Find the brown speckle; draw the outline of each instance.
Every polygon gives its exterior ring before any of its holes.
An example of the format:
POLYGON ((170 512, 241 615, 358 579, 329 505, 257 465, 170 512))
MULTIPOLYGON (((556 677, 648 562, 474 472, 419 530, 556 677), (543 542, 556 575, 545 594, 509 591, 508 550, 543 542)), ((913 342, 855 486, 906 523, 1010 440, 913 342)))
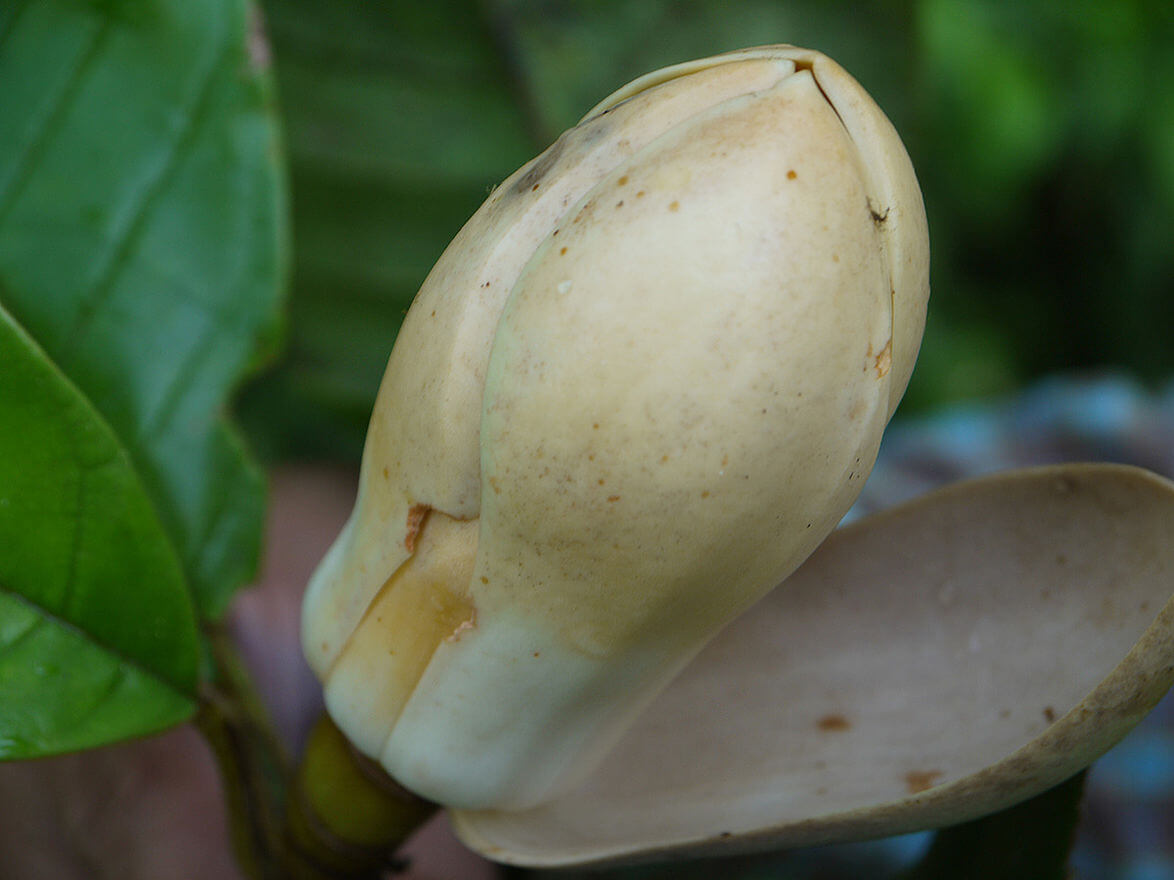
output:
POLYGON ((724 831, 719 833, 719 839, 726 839, 732 837, 732 832, 728 831, 724 831))
POLYGON ((537 191, 539 188, 540 184, 536 183, 531 187, 531 191, 537 191))
POLYGON ((612 503, 616 502, 620 500, 621 496, 617 495, 612 495, 607 498, 608 502, 612 503))
POLYGON ((618 179, 617 184, 622 187, 628 183, 628 175, 623 175, 618 179))
POLYGON ((596 422, 592 424, 593 429, 598 430, 600 426, 601 425, 597 422, 596 422))
POLYGON ((532 656, 535 658, 539 658, 540 656, 540 652, 538 651, 534 651, 532 656))
POLYGON ((488 481, 492 489, 495 494, 500 494, 500 487, 496 478, 491 476, 488 481))
POLYGON ((787 171, 787 179, 792 180, 797 179, 797 174, 795 170, 792 169, 787 171))
POLYGON ((599 478, 598 481, 598 485, 603 485, 605 484, 605 480, 603 478, 599 478))
POLYGON ((636 193, 636 197, 641 198, 645 196, 645 190, 641 190, 636 193))
POLYGON ((480 580, 482 584, 487 584, 489 583, 489 579, 485 576, 480 576, 480 580))
POLYGON ((879 226, 886 222, 891 208, 885 208, 883 213, 878 211, 869 200, 868 205, 869 212, 873 222, 879 226))
POLYGON ((708 498, 710 494, 709 490, 705 490, 701 492, 701 497, 704 498, 708 498))
POLYGON ((1045 720, 1050 724, 1056 720, 1056 710, 1050 705, 1044 707, 1042 711, 1045 720))
POLYGON ((385 479, 389 479, 390 475, 389 468, 385 465, 382 470, 382 474, 385 479))
POLYGON ((827 732, 840 732, 848 730, 852 727, 851 723, 845 716, 838 714, 830 714, 822 717, 817 721, 817 726, 819 730, 827 732))
POLYGON ((567 252, 568 248, 566 246, 562 246, 559 251, 560 255, 565 255, 567 252))
POLYGON ((942 771, 934 770, 927 771, 910 771, 905 776, 905 780, 907 789, 910 794, 917 794, 932 788, 943 775, 942 771))
POLYGON ((424 504, 416 504, 411 507, 408 512, 406 526, 406 533, 404 541, 405 548, 411 553, 415 552, 416 543, 430 507, 424 504))
POLYGON ((623 207, 625 201, 621 200, 617 202, 615 206, 617 209, 623 207))
POLYGON ((680 206, 679 201, 675 200, 669 204, 668 209, 671 212, 675 212, 679 211, 680 206))

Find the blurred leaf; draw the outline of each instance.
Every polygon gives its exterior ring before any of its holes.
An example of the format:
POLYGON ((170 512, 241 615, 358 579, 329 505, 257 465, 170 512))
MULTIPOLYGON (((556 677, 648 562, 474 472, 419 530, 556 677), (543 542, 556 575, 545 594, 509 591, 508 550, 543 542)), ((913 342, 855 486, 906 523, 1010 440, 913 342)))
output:
MULTIPOLYGON (((262 523, 264 483, 224 417, 228 391, 274 341, 282 267, 284 191, 266 69, 267 48, 246 0, 129 0, 101 3, 25 0, 0 19, 0 259, 0 301, 116 434, 176 551, 201 615, 216 616, 255 569, 262 523)), ((111 567, 111 597, 128 580, 111 567)))
POLYGON ((178 560, 128 455, 111 428, 6 311, 0 310, 0 494, 0 721, 0 758, 33 757, 98 745, 156 731, 187 718, 193 710, 198 646, 194 611, 178 560))

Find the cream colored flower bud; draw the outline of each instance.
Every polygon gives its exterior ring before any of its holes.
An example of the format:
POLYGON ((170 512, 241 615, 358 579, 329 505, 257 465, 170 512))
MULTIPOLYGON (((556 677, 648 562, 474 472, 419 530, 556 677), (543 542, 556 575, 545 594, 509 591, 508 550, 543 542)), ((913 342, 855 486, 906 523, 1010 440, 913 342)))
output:
POLYGON ((304 608, 304 650, 324 683, 329 712, 354 743, 415 791, 450 806, 519 809, 548 799, 595 764, 638 713, 719 630, 791 573, 831 531, 854 500, 874 461, 883 428, 905 388, 920 342, 928 293, 927 223, 911 165, 893 128, 855 80, 819 53, 781 46, 743 51, 658 71, 620 90, 497 189, 457 236, 425 281, 396 342, 372 418, 356 511, 312 581, 304 608))

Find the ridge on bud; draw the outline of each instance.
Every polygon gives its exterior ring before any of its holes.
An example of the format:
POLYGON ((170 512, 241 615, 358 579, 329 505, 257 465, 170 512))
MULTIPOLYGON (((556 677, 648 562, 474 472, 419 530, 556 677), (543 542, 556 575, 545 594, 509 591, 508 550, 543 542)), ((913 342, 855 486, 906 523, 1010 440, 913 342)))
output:
POLYGON ((590 770, 639 712, 721 628, 785 578, 821 543, 851 505, 873 464, 883 429, 905 389, 920 343, 928 294, 928 244, 924 209, 910 162, 893 128, 855 80, 820 53, 776 45, 659 70, 621 89, 500 186, 462 229, 425 281, 400 331, 372 416, 355 513, 312 579, 304 606, 303 643, 309 662, 324 682, 328 710, 348 737, 407 787, 449 806, 518 810, 546 800, 590 770))

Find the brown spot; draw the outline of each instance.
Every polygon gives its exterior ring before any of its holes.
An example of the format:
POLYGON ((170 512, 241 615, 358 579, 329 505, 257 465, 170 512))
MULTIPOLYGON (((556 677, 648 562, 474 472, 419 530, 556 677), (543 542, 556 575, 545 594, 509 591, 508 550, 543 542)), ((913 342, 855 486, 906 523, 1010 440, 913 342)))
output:
POLYGON ((796 179, 797 175, 796 171, 792 169, 793 170, 788 170, 787 175, 787 179, 792 180, 796 179))
POLYGON ((679 201, 675 200, 669 204, 668 209, 671 212, 676 212, 680 209, 679 201))
POLYGON ((719 833, 719 839, 726 839, 732 837, 732 832, 728 831, 724 831, 719 833))
POLYGON ((877 374, 877 378, 883 378, 890 371, 892 362, 891 347, 891 338, 875 357, 875 369, 877 374))
POLYGON ((538 184, 556 162, 566 145, 562 138, 556 141, 542 154, 533 162, 530 168, 516 184, 516 191, 520 193, 528 190, 532 192, 538 189, 538 184))
POLYGON ((840 260, 838 254, 833 254, 832 257, 833 262, 838 263, 840 260))
POLYGON ((540 656, 540 652, 538 651, 534 651, 532 656, 535 658, 539 658, 540 656))
POLYGON ((427 515, 431 508, 427 505, 421 504, 416 504, 409 509, 407 517, 404 545, 409 553, 414 553, 419 535, 427 515))
POLYGON ((701 492, 701 498, 705 498, 709 497, 710 494, 708 490, 705 490, 701 492))
POLYGON ((560 230, 559 229, 555 229, 552 234, 552 238, 553 237, 558 235, 560 230))
POLYGON ((821 717, 816 724, 819 730, 827 732, 840 732, 848 730, 852 727, 851 723, 845 716, 838 714, 832 714, 821 717))
POLYGON ((495 494, 500 494, 501 489, 496 478, 491 476, 488 481, 492 489, 495 494))
POLYGON ((667 463, 669 460, 669 456, 666 454, 662 456, 661 463, 667 463))
POLYGON ((1042 711, 1045 719, 1049 724, 1056 720, 1056 710, 1050 705, 1044 707, 1042 711))
POLYGON ((728 454, 724 455, 723 456, 722 462, 721 464, 723 468, 727 466, 728 464, 729 459, 728 458, 728 454))
POLYGON ((619 186, 623 186, 627 184, 628 180, 628 175, 623 175, 618 179, 617 183, 619 186))
POLYGON ((869 213, 874 223, 881 225, 886 222, 891 208, 885 208, 883 213, 878 211, 869 200, 868 205, 869 213))
POLYGON ((625 201, 621 200, 617 202, 615 206, 617 209, 622 207, 624 204, 624 202, 625 201))
POLYGON ((382 470, 382 474, 385 479, 389 479, 390 474, 388 466, 384 466, 382 470))
POLYGON ((636 193, 636 198, 640 198, 644 197, 645 193, 645 190, 641 190, 636 193))
POLYGON ((480 580, 482 584, 487 584, 489 583, 489 579, 485 576, 480 576, 480 580))
POLYGON ((436 311, 434 310, 432 310, 430 316, 431 317, 435 317, 436 315, 436 311))
POLYGON ((620 500, 621 496, 617 495, 612 495, 607 498, 607 502, 616 502, 620 500))
POLYGON ((592 427, 597 430, 600 426, 598 422, 594 422, 592 427))
POLYGON ((601 479, 598 479, 598 485, 603 485, 605 484, 605 480, 603 478, 599 478, 601 479))
POLYGON ((559 251, 560 255, 564 255, 567 253, 568 247, 564 246, 559 251))
POLYGON ((928 771, 910 771, 905 776, 905 780, 908 792, 911 794, 916 794, 927 790, 937 784, 937 780, 941 778, 944 774, 940 771, 934 770, 928 771))

